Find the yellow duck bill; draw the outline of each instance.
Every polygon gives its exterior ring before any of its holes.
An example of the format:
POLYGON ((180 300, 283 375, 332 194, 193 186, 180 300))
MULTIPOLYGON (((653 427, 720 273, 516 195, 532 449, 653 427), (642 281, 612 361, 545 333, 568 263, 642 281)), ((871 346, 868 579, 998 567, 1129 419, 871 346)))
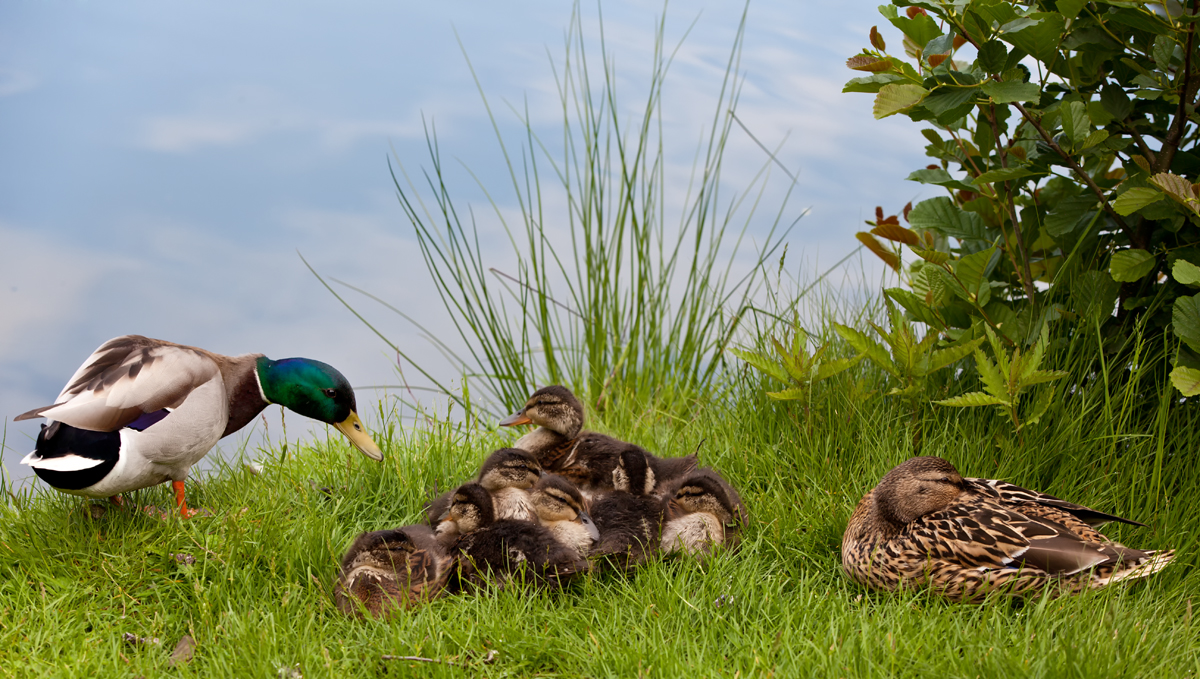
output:
POLYGON ((366 431, 359 416, 352 410, 346 419, 333 425, 338 429, 348 438, 350 442, 366 456, 377 461, 382 461, 383 453, 366 431))

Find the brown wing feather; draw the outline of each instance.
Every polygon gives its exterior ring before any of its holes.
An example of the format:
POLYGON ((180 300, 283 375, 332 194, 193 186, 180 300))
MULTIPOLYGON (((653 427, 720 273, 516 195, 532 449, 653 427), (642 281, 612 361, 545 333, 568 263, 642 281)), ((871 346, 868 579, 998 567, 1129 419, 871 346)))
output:
POLYGON ((1016 485, 995 479, 967 478, 965 480, 972 489, 986 496, 998 499, 1007 504, 1016 506, 1023 511, 1028 507, 1035 505, 1054 508, 1069 513, 1092 528, 1114 521, 1144 527, 1145 524, 1118 516, 1097 511, 1085 506, 1069 502, 1048 494, 1036 491, 1032 491, 1016 485))
POLYGON ((1100 564, 1122 558, 1121 549, 1087 541, 1064 526, 1048 519, 1026 515, 1002 506, 991 500, 981 499, 977 503, 961 504, 925 517, 910 528, 914 537, 931 555, 954 560, 971 567, 996 568, 1033 567, 1048 573, 1066 575, 1100 564))
POLYGON ((200 349, 134 335, 115 338, 107 342, 95 351, 74 374, 53 405, 40 407, 22 414, 15 419, 27 419, 42 416, 77 427, 97 431, 113 431, 133 421, 143 414, 179 406, 195 388, 221 374, 215 355, 200 349))

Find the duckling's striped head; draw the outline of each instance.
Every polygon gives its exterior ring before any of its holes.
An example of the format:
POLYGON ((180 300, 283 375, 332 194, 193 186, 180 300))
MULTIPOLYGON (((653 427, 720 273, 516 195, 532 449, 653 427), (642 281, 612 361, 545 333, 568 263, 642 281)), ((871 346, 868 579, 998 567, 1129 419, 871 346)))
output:
POLYGON ((494 491, 504 488, 528 489, 534 486, 542 474, 541 466, 532 454, 516 448, 501 448, 491 454, 480 469, 478 481, 487 490, 494 491))
POLYGON ((534 424, 554 431, 568 438, 574 438, 582 428, 584 420, 584 410, 582 404, 567 388, 557 385, 551 385, 538 390, 532 394, 523 408, 500 422, 500 426, 514 426, 524 424, 534 424))
POLYGON ((476 531, 495 522, 495 512, 491 496, 483 486, 476 482, 472 482, 461 486, 455 490, 451 502, 446 519, 456 525, 458 533, 463 535, 476 531))
POLYGON ((697 470, 686 476, 674 494, 672 501, 685 514, 702 512, 714 515, 723 525, 731 525, 736 522, 734 505, 719 478, 706 470, 697 470))
POLYGON ((563 477, 556 474, 544 474, 531 492, 532 501, 539 520, 544 525, 549 526, 564 543, 576 548, 583 556, 599 538, 599 532, 588 511, 582 493, 576 487, 563 477))
POLYGON ((304 358, 291 358, 274 361, 260 356, 257 360, 257 374, 263 395, 269 402, 281 405, 300 414, 335 426, 365 455, 376 460, 382 460, 382 453, 366 431, 356 411, 355 395, 348 381, 338 370, 322 362, 304 358))

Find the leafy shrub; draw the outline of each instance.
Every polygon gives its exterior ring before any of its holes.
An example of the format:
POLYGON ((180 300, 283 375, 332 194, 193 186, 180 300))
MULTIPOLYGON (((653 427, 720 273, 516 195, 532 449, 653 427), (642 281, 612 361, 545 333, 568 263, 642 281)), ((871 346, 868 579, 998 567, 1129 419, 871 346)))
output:
POLYGON ((847 61, 849 67, 865 74, 848 81, 843 91, 875 94, 875 117, 903 114, 922 125, 934 163, 909 175, 910 180, 944 188, 949 195, 927 199, 902 211, 908 227, 881 211, 859 239, 901 275, 907 287, 887 291, 912 316, 955 342, 993 331, 1004 345, 1028 346, 1038 342, 1047 323, 1064 321, 1062 335, 1099 334, 1107 352, 1121 351, 1134 323, 1159 336, 1170 328, 1181 340, 1171 381, 1187 395, 1200 393, 1200 243, 1200 185, 1192 183, 1200 167, 1195 115, 1197 84, 1196 4, 1159 6, 1122 0, 894 2, 879 11, 903 36, 903 58, 890 53, 878 28, 870 30, 871 47, 847 61))

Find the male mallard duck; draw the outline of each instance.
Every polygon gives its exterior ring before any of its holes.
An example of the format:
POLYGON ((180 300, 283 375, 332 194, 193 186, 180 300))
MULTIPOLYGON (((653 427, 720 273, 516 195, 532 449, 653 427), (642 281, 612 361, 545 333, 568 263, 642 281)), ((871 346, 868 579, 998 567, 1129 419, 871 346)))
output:
POLYGON ((537 518, 542 525, 548 528, 559 542, 573 549, 580 558, 586 558, 599 537, 597 528, 585 507, 584 498, 578 489, 561 476, 554 474, 547 474, 542 476, 530 494, 531 499, 537 518))
POLYGON ((601 494, 592 502, 591 509, 600 537, 591 555, 605 557, 605 562, 627 569, 645 563, 659 548, 665 508, 664 499, 652 494, 656 482, 645 455, 631 447, 618 458, 618 465, 613 471, 613 491, 601 494))
POLYGON ((429 601, 443 592, 453 570, 454 560, 437 540, 432 529, 424 525, 414 525, 400 528, 363 533, 355 541, 344 556, 334 589, 336 606, 345 614, 359 618, 364 607, 369 616, 378 617, 399 608, 405 608, 429 601))
MULTIPOLYGON (((516 448, 501 448, 490 454, 481 467, 475 480, 492 494, 496 519, 511 519, 538 520, 528 490, 534 486, 542 474, 540 465, 532 454, 516 448)), ((449 507, 453 489, 434 499, 425 510, 430 524, 436 527, 449 507)))
POLYGON ((538 390, 531 395, 524 407, 500 422, 500 426, 537 425, 537 429, 519 439, 514 445, 535 455, 545 470, 561 474, 578 487, 587 497, 596 492, 612 489, 612 472, 621 453, 631 446, 645 454, 659 482, 678 477, 696 467, 695 455, 677 458, 659 458, 637 446, 603 434, 583 430, 584 410, 582 403, 564 386, 552 385, 538 390))
POLYGON ((64 492, 94 498, 110 497, 119 502, 117 495, 171 480, 180 512, 186 518, 196 513, 185 505, 184 484, 189 469, 222 438, 242 428, 267 406, 275 402, 303 415, 334 425, 366 456, 381 461, 382 453, 366 432, 355 410, 355 395, 345 378, 333 366, 298 357, 273 361, 258 353, 227 357, 197 348, 130 334, 110 340, 97 349, 74 374, 53 405, 37 408, 16 417, 17 421, 42 416, 49 420, 38 435, 35 450, 23 459, 47 483, 64 492))
POLYGON ((709 553, 717 546, 737 547, 740 537, 740 530, 747 520, 746 510, 736 492, 719 474, 709 469, 697 469, 667 488, 666 515, 661 538, 662 549, 667 553, 682 552, 697 556, 709 553))
POLYGON ((459 574, 462 584, 479 586, 491 581, 503 585, 513 580, 528 580, 538 585, 561 587, 567 580, 587 570, 587 562, 572 549, 560 543, 549 529, 535 522, 513 519, 495 520, 490 495, 480 484, 473 482, 459 487, 453 494, 451 506, 444 524, 454 524, 453 529, 443 530, 439 525, 439 540, 446 544, 453 538, 453 551, 459 566, 459 574))
POLYGON ((1143 525, 996 480, 965 478, 946 460, 933 456, 915 457, 895 467, 860 501, 849 522, 842 543, 842 567, 852 579, 866 586, 889 590, 926 586, 953 600, 975 601, 996 590, 1018 596, 1052 583, 1058 585, 1058 593, 1071 593, 1149 575, 1163 568, 1174 556, 1173 551, 1146 551, 1127 548, 1108 540, 1094 528, 1108 521, 1143 525))

